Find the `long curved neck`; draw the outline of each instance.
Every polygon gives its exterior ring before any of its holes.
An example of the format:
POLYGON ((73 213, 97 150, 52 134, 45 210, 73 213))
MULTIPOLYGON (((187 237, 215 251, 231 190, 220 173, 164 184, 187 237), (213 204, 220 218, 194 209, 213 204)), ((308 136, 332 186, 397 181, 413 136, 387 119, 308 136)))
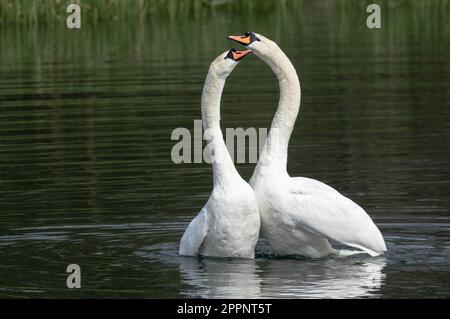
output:
POLYGON ((259 159, 256 170, 259 170, 266 166, 276 167, 286 172, 288 147, 290 137, 299 111, 301 94, 300 85, 296 70, 288 58, 281 49, 277 48, 270 56, 260 56, 271 68, 277 78, 279 83, 280 95, 277 110, 274 116, 268 136, 264 147, 259 159))
POLYGON ((202 119, 204 130, 205 130, 204 135, 213 158, 212 162, 213 170, 213 175, 214 185, 219 184, 239 175, 234 165, 223 138, 222 132, 220 126, 220 106, 221 98, 225 82, 225 78, 220 78, 209 71, 203 90, 201 101, 202 119))

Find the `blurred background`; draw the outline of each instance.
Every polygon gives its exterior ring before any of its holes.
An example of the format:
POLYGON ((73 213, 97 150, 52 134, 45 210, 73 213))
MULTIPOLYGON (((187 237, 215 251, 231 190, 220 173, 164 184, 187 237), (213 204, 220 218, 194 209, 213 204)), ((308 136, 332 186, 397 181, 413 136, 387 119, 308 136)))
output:
MULTIPOLYGON (((450 297, 450 45, 450 2, 446 0, 311 1, 141 0, 85 0, 75 1, 41 0, 0 0, 0 297, 408 297, 450 297), (288 168, 291 176, 306 176, 326 182, 364 207, 383 233, 389 253, 380 259, 363 256, 324 260, 280 259, 273 256, 264 241, 259 244, 255 261, 193 259, 177 257, 178 242, 186 226, 207 201, 212 187, 211 167, 207 164, 174 164, 171 159, 171 132, 179 126, 193 130, 194 120, 200 118, 200 98, 209 63, 220 53, 238 45, 227 40, 225 36, 250 31, 262 34, 277 42, 295 65, 302 85, 302 106, 290 144, 288 168), (67 289, 65 268, 70 262, 81 265, 82 289, 67 289), (81 29, 66 28, 67 4, 78 3, 81 8, 81 29), (381 6, 381 29, 368 29, 366 6, 374 2, 381 6)), ((269 67, 253 55, 243 60, 228 79, 222 101, 222 128, 269 127, 278 99, 278 84, 269 67)), ((242 177, 250 178, 254 164, 238 164, 242 177)))

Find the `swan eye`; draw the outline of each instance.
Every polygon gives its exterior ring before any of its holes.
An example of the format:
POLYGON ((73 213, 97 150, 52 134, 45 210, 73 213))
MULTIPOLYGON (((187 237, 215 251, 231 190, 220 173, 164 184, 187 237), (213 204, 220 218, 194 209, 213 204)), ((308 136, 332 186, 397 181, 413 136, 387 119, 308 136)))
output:
POLYGON ((233 52, 234 52, 238 51, 234 48, 232 49, 230 49, 224 59, 228 59, 226 58, 233 59, 234 61, 234 57, 233 52))
POLYGON ((255 41, 260 41, 260 39, 256 36, 254 32, 246 32, 244 36, 241 37, 244 38, 249 37, 250 39, 250 43, 254 42, 255 41))

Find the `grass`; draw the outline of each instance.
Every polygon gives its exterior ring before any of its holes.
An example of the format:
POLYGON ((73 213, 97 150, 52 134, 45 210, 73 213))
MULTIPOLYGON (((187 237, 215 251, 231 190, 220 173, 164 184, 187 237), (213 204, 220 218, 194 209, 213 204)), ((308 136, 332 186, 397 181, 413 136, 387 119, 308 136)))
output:
POLYGON ((449 0, 380 0, 376 1, 368 0, 326 0, 320 1, 292 0, 159 0, 0 0, 0 26, 31 26, 35 25, 46 26, 59 25, 64 22, 67 16, 66 9, 67 5, 71 3, 80 4, 82 12, 82 24, 96 24, 112 22, 122 22, 154 20, 176 22, 180 17, 194 19, 205 15, 218 14, 248 16, 262 16, 269 13, 278 13, 290 10, 300 10, 305 6, 316 6, 318 10, 339 10, 344 12, 358 7, 362 9, 370 3, 375 2, 385 7, 399 7, 407 9, 413 8, 419 11, 432 7, 439 11, 443 10, 449 12, 449 0))
POLYGON ((156 19, 175 20, 181 16, 194 18, 217 10, 223 12, 234 13, 256 12, 260 11, 267 12, 279 8, 300 4, 302 0, 263 1, 259 0, 236 1, 226 0, 0 0, 0 25, 50 25, 59 24, 67 18, 66 10, 67 4, 76 3, 81 6, 83 23, 94 24, 106 22, 127 21, 158 18, 156 19))

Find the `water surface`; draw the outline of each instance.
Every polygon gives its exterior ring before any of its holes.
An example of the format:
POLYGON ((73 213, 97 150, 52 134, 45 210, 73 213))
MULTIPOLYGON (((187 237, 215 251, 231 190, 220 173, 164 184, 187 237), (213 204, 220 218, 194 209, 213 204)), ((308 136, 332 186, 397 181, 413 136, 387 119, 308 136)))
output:
MULTIPOLYGON (((450 29, 445 9, 430 22, 430 11, 411 8, 389 8, 381 30, 368 30, 365 26, 365 11, 358 7, 339 12, 319 1, 288 12, 272 12, 251 16, 221 14, 192 18, 170 23, 136 23, 87 26, 75 33, 62 28, 1 29, 0 40, 0 297, 236 297, 251 298, 450 297, 450 55, 450 29), (326 182, 364 207, 384 234, 388 250, 386 256, 374 258, 362 254, 317 260, 276 258, 265 241, 259 242, 255 261, 177 257, 178 242, 187 224, 205 204, 212 187, 211 167, 207 164, 174 164, 169 156, 175 141, 170 140, 172 130, 180 126, 193 130, 194 120, 200 118, 200 97, 209 62, 234 44, 226 41, 225 35, 254 30, 276 40, 290 58, 301 76, 302 106, 290 144, 288 165, 291 176, 306 176, 326 182), (65 269, 71 262, 81 265, 82 289, 67 290, 65 269)), ((269 127, 278 97, 278 85, 272 73, 255 55, 243 60, 227 81, 222 104, 222 127, 269 127)), ((245 179, 251 175, 254 165, 240 163, 237 168, 245 179)))

